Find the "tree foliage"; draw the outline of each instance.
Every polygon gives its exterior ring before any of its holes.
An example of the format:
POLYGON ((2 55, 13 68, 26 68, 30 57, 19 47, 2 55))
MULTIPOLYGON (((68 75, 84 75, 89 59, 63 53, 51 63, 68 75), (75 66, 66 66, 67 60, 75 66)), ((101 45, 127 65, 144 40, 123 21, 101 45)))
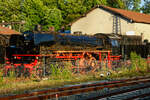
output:
POLYGON ((0 21, 4 20, 5 21, 19 21, 21 18, 21 13, 20 0, 0 0, 0 21))
POLYGON ((124 0, 124 4, 126 5, 126 9, 138 12, 140 12, 141 8, 140 6, 141 2, 141 0, 124 0))
POLYGON ((112 6, 111 7, 124 9, 126 8, 125 3, 123 0, 107 0, 108 6, 112 6))
MULTIPOLYGON (((39 24, 43 26, 43 30, 48 30, 48 28, 52 26, 55 27, 56 30, 58 30, 62 27, 61 26, 67 25, 74 20, 79 17, 84 15, 89 10, 97 5, 104 5, 117 8, 134 10, 135 11, 140 11, 140 4, 141 0, 0 0, 0 23, 3 19, 6 22, 16 21, 20 21, 24 20, 26 23, 24 29, 25 30, 34 30, 35 26, 35 25, 39 24)), ((150 9, 148 12, 149 6, 147 2, 143 8, 143 12, 148 13, 149 13, 150 9)))
POLYGON ((62 18, 61 13, 62 12, 58 9, 54 7, 52 8, 48 8, 48 6, 44 5, 44 3, 40 0, 26 0, 24 3, 23 11, 25 22, 26 20, 25 30, 34 30, 35 26, 38 24, 42 25, 43 26, 43 30, 47 30, 49 28, 47 27, 53 26, 57 29, 56 30, 60 28, 59 26, 61 25, 62 18))
POLYGON ((145 2, 142 8, 142 12, 148 14, 150 14, 150 0, 144 0, 145 2))

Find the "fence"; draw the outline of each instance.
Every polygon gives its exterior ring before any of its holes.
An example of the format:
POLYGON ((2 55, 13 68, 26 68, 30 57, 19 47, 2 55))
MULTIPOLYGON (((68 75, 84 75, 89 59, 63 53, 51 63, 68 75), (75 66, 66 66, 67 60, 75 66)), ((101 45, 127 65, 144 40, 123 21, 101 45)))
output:
POLYGON ((51 75, 52 73, 52 69, 54 69, 52 66, 56 67, 54 68, 62 69, 66 67, 67 65, 68 70, 69 70, 74 74, 79 73, 94 72, 101 70, 102 67, 105 67, 109 69, 115 68, 116 66, 118 67, 120 63, 120 57, 122 56, 111 56, 111 51, 56 51, 58 52, 53 52, 53 54, 45 55, 13 55, 15 59, 15 60, 12 61, 17 61, 17 63, 13 63, 11 66, 9 62, 8 64, 4 66, 5 70, 4 75, 7 76, 9 75, 9 71, 13 69, 15 73, 16 77, 24 76, 26 77, 32 75, 30 74, 34 74, 41 77, 42 76, 51 75), (29 62, 30 60, 30 63, 26 63, 29 62), (19 62, 22 61, 24 62, 19 62))

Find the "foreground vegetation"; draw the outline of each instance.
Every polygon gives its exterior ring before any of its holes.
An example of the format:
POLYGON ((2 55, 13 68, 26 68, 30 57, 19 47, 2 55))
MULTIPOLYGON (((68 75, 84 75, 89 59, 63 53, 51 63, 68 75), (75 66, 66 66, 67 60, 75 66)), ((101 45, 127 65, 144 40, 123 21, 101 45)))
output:
POLYGON ((109 69, 105 66, 102 67, 101 70, 94 72, 88 72, 83 74, 83 73, 72 74, 71 70, 68 63, 64 68, 58 68, 57 65, 51 65, 51 71, 52 69, 51 75, 46 77, 41 78, 39 77, 35 77, 33 74, 31 77, 25 78, 24 77, 18 78, 15 77, 13 72, 11 72, 9 77, 3 77, 3 74, 1 70, 0 75, 0 94, 8 94, 13 93, 18 94, 30 91, 46 88, 52 88, 67 85, 74 84, 78 84, 82 82, 97 81, 104 80, 119 79, 135 77, 142 76, 149 76, 150 68, 149 63, 148 65, 147 60, 142 58, 135 53, 131 53, 131 57, 130 62, 127 62, 127 64, 122 64, 122 66, 121 67, 117 67, 111 70, 109 69))

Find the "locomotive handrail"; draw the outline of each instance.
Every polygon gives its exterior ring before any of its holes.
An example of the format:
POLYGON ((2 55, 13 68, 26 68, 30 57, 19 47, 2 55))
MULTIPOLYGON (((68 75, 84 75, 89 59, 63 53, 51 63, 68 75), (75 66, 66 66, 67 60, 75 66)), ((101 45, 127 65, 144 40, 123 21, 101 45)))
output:
MULTIPOLYGON (((112 55, 110 50, 104 51, 95 50, 93 51, 53 51, 53 53, 51 54, 36 54, 38 55, 34 54, 16 54, 12 55, 17 57, 16 58, 24 56, 28 56, 32 57, 30 56, 35 57, 53 57, 58 59, 71 60, 77 60, 79 57, 79 59, 84 57, 84 53, 95 53, 99 55, 99 61, 102 62, 102 59, 103 54, 107 55, 106 56, 105 60, 104 58, 103 60, 106 61, 107 61, 108 68, 112 69, 110 68, 112 68, 111 63, 111 62, 116 60, 120 60, 121 55, 117 56, 114 56, 112 55)), ((35 63, 34 65, 36 65, 35 63)))
POLYGON ((64 53, 69 52, 67 53, 71 52, 69 53, 74 53, 78 52, 76 53, 83 52, 87 52, 91 53, 94 52, 99 53, 99 52, 103 53, 107 52, 105 53, 109 52, 113 52, 110 50, 103 51, 97 50, 93 50, 95 51, 55 51, 53 52, 60 53, 64 53))
POLYGON ((56 58, 74 58, 75 59, 83 57, 81 56, 56 56, 56 58))
POLYGON ((28 54, 14 54, 11 56, 40 56, 42 55, 38 55, 28 54))

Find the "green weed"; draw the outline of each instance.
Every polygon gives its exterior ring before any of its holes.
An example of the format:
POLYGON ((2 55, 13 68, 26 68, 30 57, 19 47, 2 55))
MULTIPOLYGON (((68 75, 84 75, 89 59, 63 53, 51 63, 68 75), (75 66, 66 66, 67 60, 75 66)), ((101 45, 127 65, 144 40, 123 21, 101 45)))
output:
POLYGON ((61 66, 58 65, 60 64, 54 64, 56 65, 52 64, 50 65, 51 69, 51 76, 50 77, 54 79, 58 80, 62 79, 61 80, 67 79, 71 79, 72 78, 72 74, 71 70, 70 66, 71 67, 69 63, 70 62, 63 62, 63 65, 61 66))

